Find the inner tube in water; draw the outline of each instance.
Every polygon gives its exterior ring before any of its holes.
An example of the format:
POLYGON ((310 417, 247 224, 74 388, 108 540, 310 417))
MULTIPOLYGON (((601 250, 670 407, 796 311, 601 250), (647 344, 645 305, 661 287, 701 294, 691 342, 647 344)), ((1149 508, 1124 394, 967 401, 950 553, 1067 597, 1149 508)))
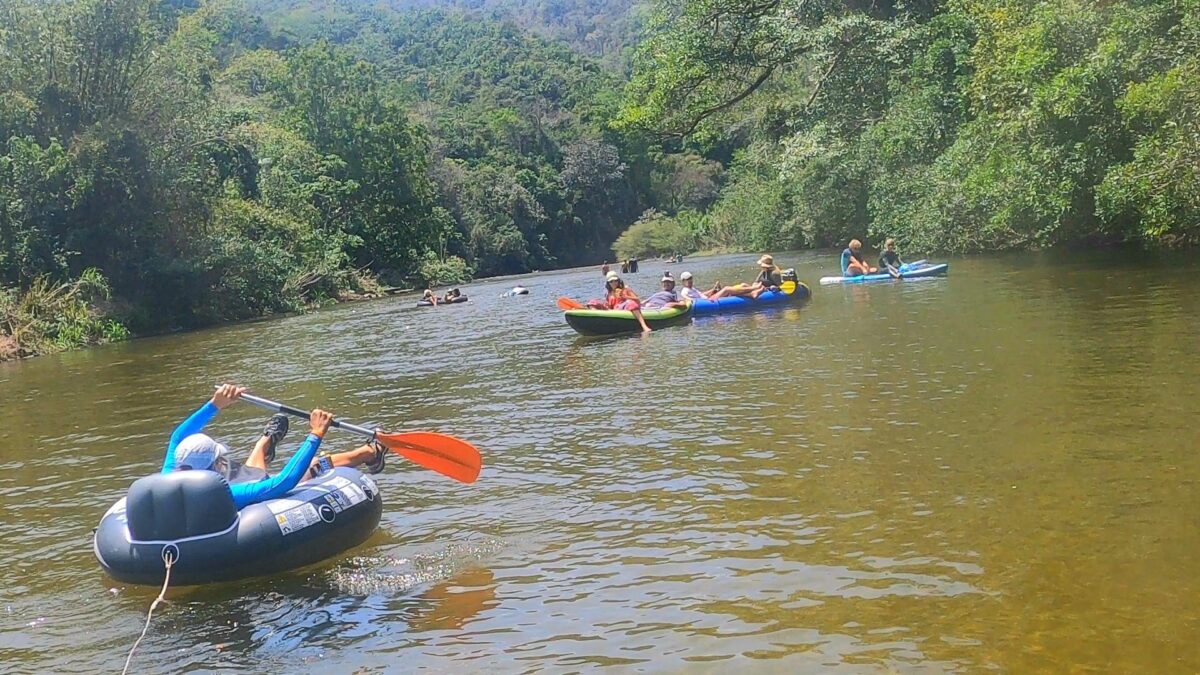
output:
MULTIPOLYGON (((437 305, 455 304, 467 302, 469 297, 462 295, 456 298, 448 300, 446 299, 440 299, 437 301, 437 305)), ((422 307, 434 306, 433 302, 425 300, 418 300, 415 306, 422 307)))
POLYGON ((171 570, 171 585, 187 585, 236 580, 276 573, 321 561, 363 543, 375 530, 381 518, 383 500, 373 479, 353 468, 340 466, 300 485, 282 497, 236 509, 224 477, 215 472, 188 470, 156 474, 134 481, 126 496, 117 501, 103 516, 94 535, 94 552, 106 574, 121 582, 159 586, 164 580, 164 556, 169 553, 174 560, 171 570))

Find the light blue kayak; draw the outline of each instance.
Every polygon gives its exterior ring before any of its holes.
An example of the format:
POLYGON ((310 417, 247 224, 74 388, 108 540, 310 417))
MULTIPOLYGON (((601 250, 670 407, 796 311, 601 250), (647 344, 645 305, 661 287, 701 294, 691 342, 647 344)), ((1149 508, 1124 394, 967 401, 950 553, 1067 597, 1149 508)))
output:
MULTIPOLYGON (((930 264, 923 262, 919 264, 902 265, 900 269, 900 280, 944 276, 948 273, 948 263, 930 264)), ((877 273, 875 274, 854 276, 850 277, 842 276, 834 276, 822 277, 819 283, 823 285, 857 283, 899 280, 886 273, 877 273)))

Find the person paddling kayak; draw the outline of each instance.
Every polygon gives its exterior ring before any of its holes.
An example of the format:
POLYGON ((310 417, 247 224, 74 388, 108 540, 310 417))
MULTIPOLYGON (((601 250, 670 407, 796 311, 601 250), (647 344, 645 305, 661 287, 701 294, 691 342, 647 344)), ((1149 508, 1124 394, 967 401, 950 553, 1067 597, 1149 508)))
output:
POLYGON ((180 470, 210 470, 225 476, 236 507, 241 509, 252 504, 283 496, 307 477, 312 477, 332 467, 365 465, 372 474, 384 469, 386 449, 378 443, 367 444, 351 451, 316 457, 321 443, 334 417, 322 409, 311 410, 310 433, 279 475, 272 477, 267 474, 267 466, 274 459, 276 446, 288 431, 287 416, 275 415, 268 422, 261 437, 243 465, 228 459, 228 447, 199 432, 220 411, 238 400, 247 389, 231 384, 222 384, 213 397, 176 428, 170 439, 162 468, 162 474, 180 470))

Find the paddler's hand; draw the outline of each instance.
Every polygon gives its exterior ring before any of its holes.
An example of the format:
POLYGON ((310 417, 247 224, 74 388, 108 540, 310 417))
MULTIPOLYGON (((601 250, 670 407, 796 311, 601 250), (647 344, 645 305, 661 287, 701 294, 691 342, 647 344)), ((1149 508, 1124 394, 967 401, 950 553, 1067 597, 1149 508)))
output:
POLYGON ((310 414, 310 432, 322 439, 333 421, 333 417, 329 412, 319 409, 313 409, 310 414))
POLYGON ((216 408, 222 409, 237 401, 248 388, 226 383, 222 385, 218 388, 211 401, 216 408))

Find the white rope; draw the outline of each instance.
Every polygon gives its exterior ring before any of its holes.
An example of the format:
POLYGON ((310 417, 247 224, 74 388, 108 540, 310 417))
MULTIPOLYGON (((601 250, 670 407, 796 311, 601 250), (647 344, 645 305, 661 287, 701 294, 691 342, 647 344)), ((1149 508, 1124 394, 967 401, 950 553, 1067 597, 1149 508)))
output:
POLYGON ((164 546, 163 557, 166 568, 163 586, 158 596, 152 603, 149 609, 146 620, 145 625, 141 634, 135 642, 128 655, 124 667, 122 671, 122 675, 126 675, 129 669, 133 655, 140 643, 147 633, 151 620, 152 615, 158 604, 164 600, 165 595, 169 582, 171 567, 175 559, 169 551, 164 546))

